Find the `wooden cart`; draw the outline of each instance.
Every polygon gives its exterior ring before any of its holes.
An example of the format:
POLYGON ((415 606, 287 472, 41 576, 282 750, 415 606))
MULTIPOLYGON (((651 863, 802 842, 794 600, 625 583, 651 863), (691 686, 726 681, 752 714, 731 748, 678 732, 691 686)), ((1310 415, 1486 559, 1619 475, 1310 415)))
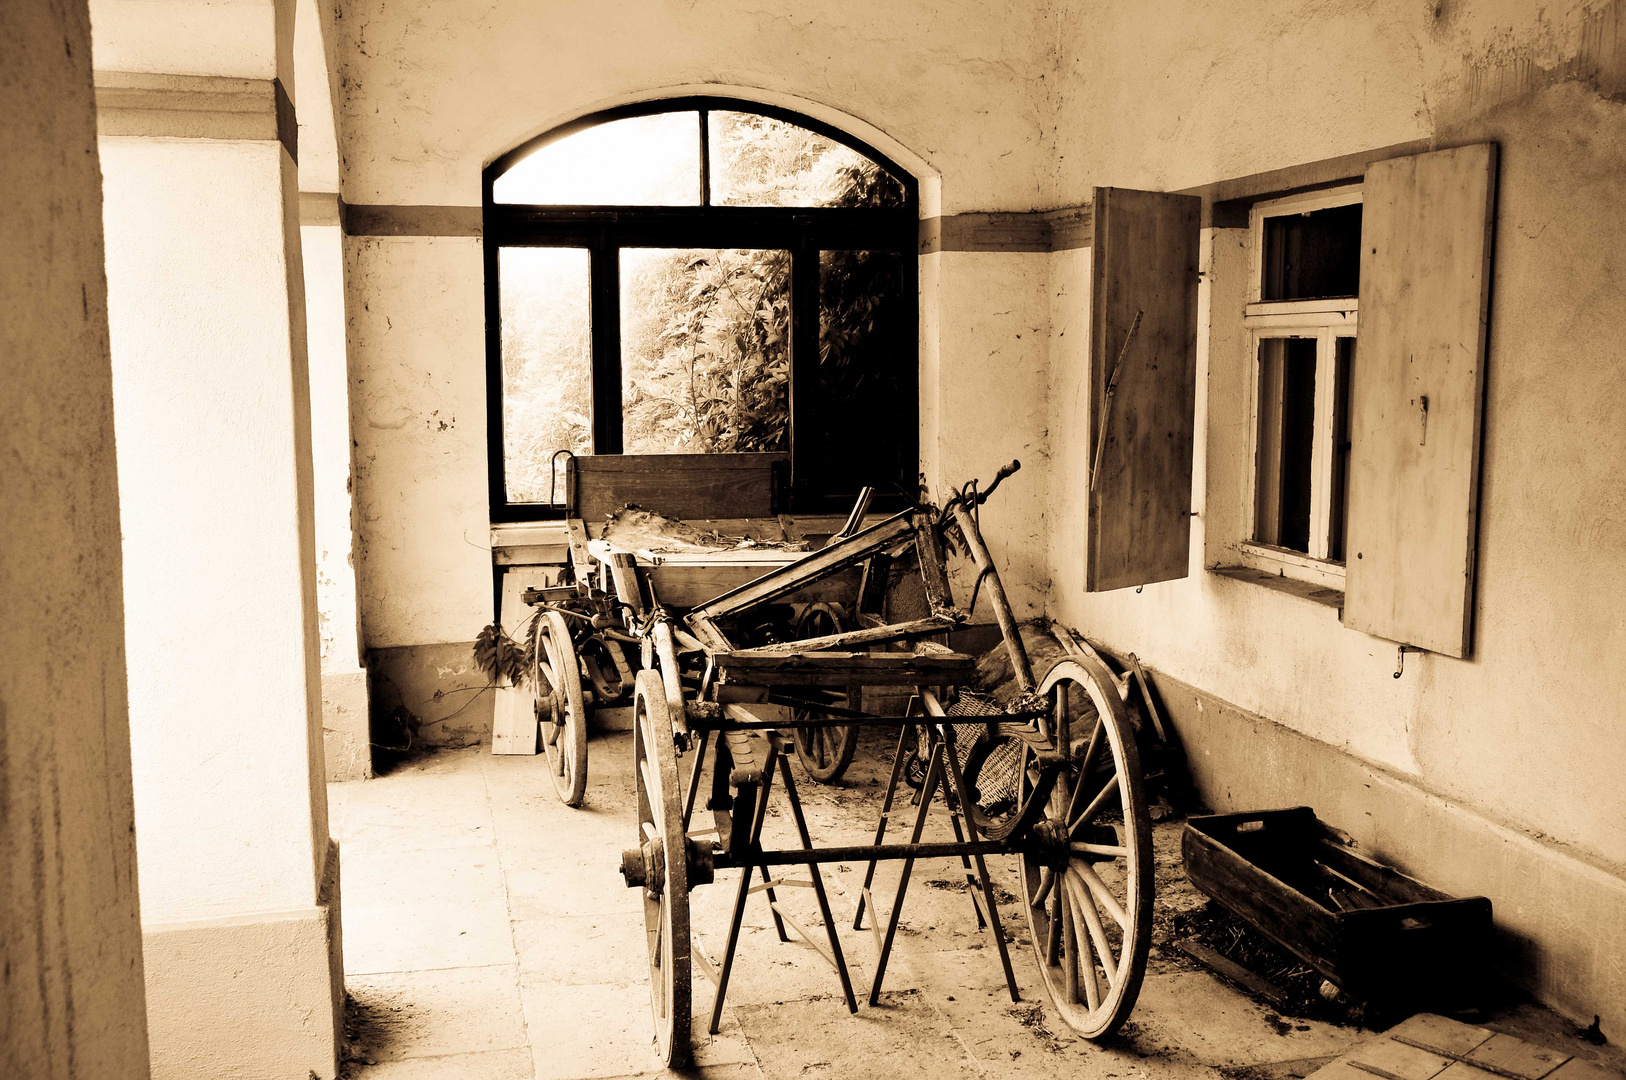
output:
POLYGON ((749 897, 765 893, 780 941, 797 934, 829 961, 850 1011, 858 1007, 820 867, 829 862, 868 862, 854 928, 869 914, 877 953, 868 1001, 877 1003, 915 859, 958 856, 975 886, 978 920, 992 932, 1013 1001, 1018 993, 985 860, 990 854, 1020 858, 1022 898, 1043 983, 1060 1016, 1087 1038, 1109 1034, 1127 1017, 1138 993, 1150 941, 1152 892, 1151 831, 1132 728, 1112 673, 1093 654, 1062 661, 1036 681, 976 520, 985 497, 972 483, 941 511, 907 510, 700 603, 679 619, 634 557, 602 562, 625 626, 647 662, 634 678, 633 737, 639 833, 620 859, 627 884, 643 891, 656 1044, 664 1061, 675 1066, 689 1061, 693 968, 715 985, 709 1028, 717 1032, 749 897), (873 844, 814 848, 788 761, 791 729, 873 725, 897 731, 897 750, 873 844), (945 535, 964 545, 998 619, 1022 693, 1011 709, 973 692, 975 659, 926 641, 963 621, 942 567, 945 535), (860 577, 852 629, 763 646, 742 640, 756 612, 856 571, 860 577), (689 894, 724 871, 739 871, 723 955, 710 957, 690 935, 689 894), (897 620, 874 602, 884 577, 909 574, 923 603, 915 617, 897 620), (915 769, 922 789, 906 843, 885 843, 899 782, 915 769), (790 811, 800 844, 782 850, 762 847, 763 824, 776 782, 790 811), (850 704, 852 686, 904 688, 909 706, 887 712, 850 704), (891 903, 884 915, 871 891, 878 862, 904 863, 891 903), (783 896, 797 886, 811 891, 824 932, 806 929, 783 896), (937 794, 951 810, 954 841, 921 840, 937 794), (693 819, 699 788, 709 774, 711 825, 701 828, 693 819), (806 868, 804 879, 783 876, 791 865, 806 868))
MULTIPOLYGON (((620 706, 631 698, 634 671, 654 661, 637 656, 646 643, 630 620, 634 591, 670 612, 684 612, 716 596, 807 558, 819 546, 863 523, 863 506, 846 517, 780 514, 788 455, 780 453, 571 457, 566 463, 566 523, 570 539, 565 586, 525 590, 523 599, 538 609, 532 676, 541 740, 558 796, 569 806, 579 806, 586 788, 588 719, 593 707, 620 706), (733 550, 654 552, 622 547, 603 537, 605 519, 629 506, 638 507, 710 533, 753 538, 764 545, 733 550), (776 545, 788 540, 804 542, 810 550, 790 550, 776 545)), ((752 628, 755 640, 817 636, 846 630, 860 584, 860 572, 855 568, 821 579, 781 599, 794 613, 792 619, 752 628)), ((792 728, 793 745, 809 776, 823 783, 838 781, 853 757, 858 728, 840 724, 792 728)))

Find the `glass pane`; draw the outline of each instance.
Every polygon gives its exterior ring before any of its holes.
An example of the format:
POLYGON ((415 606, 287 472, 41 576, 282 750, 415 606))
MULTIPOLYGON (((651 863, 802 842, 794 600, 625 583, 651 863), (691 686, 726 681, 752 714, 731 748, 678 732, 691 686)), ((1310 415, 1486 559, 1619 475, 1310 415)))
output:
POLYGON ((550 486, 550 463, 555 451, 592 452, 592 422, 589 252, 580 248, 502 248, 499 252, 499 291, 501 339, 504 477, 508 503, 564 503, 563 461, 558 462, 557 481, 550 486))
POLYGON ((789 251, 755 249, 623 249, 620 262, 623 446, 626 453, 687 453, 777 451, 788 447, 789 403, 789 251))
POLYGON ((1352 337, 1338 337, 1335 342, 1335 376, 1329 519, 1329 536, 1328 559, 1341 562, 1346 560, 1345 547, 1346 513, 1348 486, 1348 465, 1351 448, 1349 406, 1352 370, 1355 357, 1356 339, 1352 337))
POLYGON ((839 250, 820 253, 820 344, 812 455, 798 454, 798 479, 814 486, 822 494, 846 503, 866 484, 880 492, 915 490, 917 430, 913 377, 917 361, 910 332, 913 309, 903 297, 903 257, 901 253, 839 250), (823 475, 807 476, 816 467, 823 475))
POLYGON ((817 207, 902 206, 904 189, 897 179, 851 148, 800 126, 753 113, 714 111, 709 113, 711 203, 716 205, 817 207))
POLYGON ((1308 212, 1266 218, 1264 222, 1264 249, 1261 300, 1270 301, 1356 296, 1358 292, 1362 206, 1358 203, 1308 212))
POLYGON ((565 205, 698 205, 700 201, 699 118, 693 111, 635 117, 599 124, 545 145, 509 169, 494 181, 493 197, 496 202, 565 205))
POLYGON ((1255 540, 1306 553, 1309 549, 1313 434, 1315 415, 1316 339, 1310 338, 1271 338, 1260 341, 1259 362, 1260 380, 1255 529, 1255 540))

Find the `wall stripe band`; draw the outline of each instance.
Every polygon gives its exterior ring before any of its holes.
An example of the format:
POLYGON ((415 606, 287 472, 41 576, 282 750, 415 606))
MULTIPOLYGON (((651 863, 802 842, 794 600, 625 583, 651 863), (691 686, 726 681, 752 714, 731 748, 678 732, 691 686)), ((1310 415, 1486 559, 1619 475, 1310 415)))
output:
MULTIPOLYGON (((922 219, 919 231, 919 253, 1045 253, 1090 247, 1093 242, 1093 208, 1088 205, 1047 211, 1011 212, 972 212, 922 219)), ((1179 193, 1197 195, 1203 199, 1202 227, 1241 228, 1248 226, 1248 209, 1254 201, 1362 179, 1367 166, 1377 161, 1417 153, 1434 148, 1424 139, 1185 189, 1179 193)), ((324 195, 337 209, 302 204, 302 224, 341 224, 348 235, 386 237, 478 237, 482 235, 481 207, 367 204, 347 205, 335 195, 324 195)))

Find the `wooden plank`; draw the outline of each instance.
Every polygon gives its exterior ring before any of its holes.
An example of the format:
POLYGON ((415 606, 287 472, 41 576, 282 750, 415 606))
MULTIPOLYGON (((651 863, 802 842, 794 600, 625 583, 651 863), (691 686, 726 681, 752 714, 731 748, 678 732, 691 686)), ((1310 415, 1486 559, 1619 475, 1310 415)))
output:
POLYGON ((1183 577, 1188 573, 1196 368, 1196 318, 1200 198, 1193 196, 1097 187, 1094 205, 1094 245, 1092 258, 1090 464, 1086 590, 1104 591, 1183 577))
POLYGON ((897 624, 890 624, 786 642, 782 642, 741 651, 757 655, 780 655, 829 649, 838 649, 854 645, 873 645, 903 640, 907 638, 945 632, 955 626, 955 620, 944 617, 935 617, 897 624))
MULTIPOLYGON (((529 688, 512 686, 499 679, 502 684, 494 692, 491 751, 493 755, 536 755, 540 749, 538 725, 533 691, 529 688)), ((502 578, 500 625, 505 633, 522 644, 528 635, 529 625, 536 612, 523 598, 527 590, 552 587, 560 574, 557 569, 527 568, 506 569, 502 578)))
MULTIPOLYGON (((758 579, 765 568, 759 565, 704 567, 700 566, 663 564, 641 568, 663 605, 680 609, 693 608, 758 579)), ((850 568, 792 591, 779 599, 785 603, 809 603, 820 602, 851 603, 857 595, 859 570, 850 568)))
POLYGON ((936 685, 963 682, 975 676, 976 659, 968 655, 947 652, 915 653, 892 652, 875 654, 843 652, 824 652, 802 655, 767 655, 744 652, 714 654, 723 681, 760 685, 936 685))
POLYGON ((1175 944, 1183 952, 1215 973, 1283 1009, 1290 1007, 1290 1000, 1286 993, 1272 983, 1200 942, 1183 938, 1175 944))
POLYGON ((1497 155, 1495 144, 1478 144, 1377 163, 1369 168, 1364 185, 1360 283, 1361 322, 1352 383, 1346 584, 1343 624, 1362 632, 1456 657, 1467 656, 1470 645, 1484 362, 1497 155))
POLYGON ((697 613, 713 618, 782 596, 821 578, 856 565, 900 538, 912 534, 912 511, 906 511, 834 545, 811 554, 793 564, 765 574, 749 585, 717 597, 704 605, 697 613))
POLYGON ((575 570, 577 581, 586 581, 595 567, 588 548, 588 536, 584 523, 580 518, 573 517, 566 520, 571 562, 575 570))
POLYGON ((597 521, 631 503, 669 517, 686 519, 772 518, 779 509, 777 474, 788 468, 788 453, 749 453, 745 454, 584 455, 570 459, 568 485, 573 499, 572 515, 597 521))
POLYGON ((923 515, 915 519, 916 548, 919 572, 927 601, 933 615, 950 617, 959 620, 968 616, 954 607, 951 588, 935 530, 929 518, 923 515))

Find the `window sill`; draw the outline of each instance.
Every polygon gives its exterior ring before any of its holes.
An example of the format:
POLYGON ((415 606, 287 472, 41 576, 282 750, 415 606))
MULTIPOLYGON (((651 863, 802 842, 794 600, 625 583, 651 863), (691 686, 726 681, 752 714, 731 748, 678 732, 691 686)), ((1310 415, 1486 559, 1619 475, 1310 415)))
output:
POLYGON ((1210 568, 1211 573, 1234 580, 1256 584, 1341 611, 1344 601, 1344 591, 1283 576, 1278 573, 1274 573, 1248 566, 1219 566, 1210 568))

